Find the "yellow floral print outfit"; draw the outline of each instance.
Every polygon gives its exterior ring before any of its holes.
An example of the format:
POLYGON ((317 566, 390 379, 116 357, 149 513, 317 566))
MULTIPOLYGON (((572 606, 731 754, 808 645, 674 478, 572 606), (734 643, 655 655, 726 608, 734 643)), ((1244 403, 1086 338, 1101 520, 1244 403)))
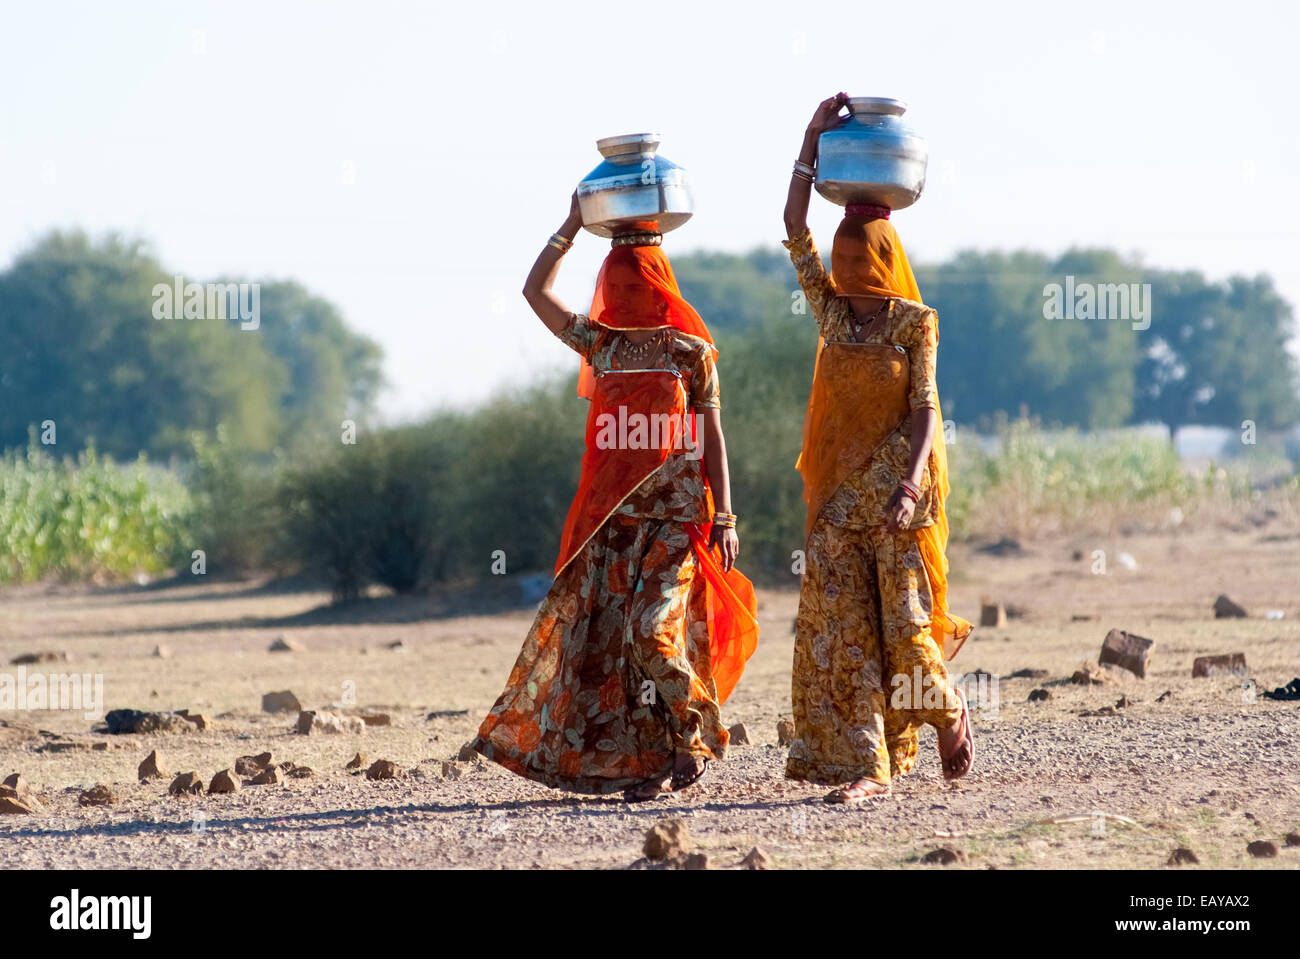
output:
MULTIPOLYGON (((866 778, 885 784, 916 764, 919 726, 928 723, 945 730, 960 721, 961 708, 949 681, 942 650, 932 633, 935 602, 916 532, 938 522, 940 511, 934 463, 928 462, 921 485, 921 496, 908 529, 892 534, 886 527, 885 507, 908 470, 913 412, 938 405, 935 378, 937 323, 934 311, 919 302, 898 298, 864 339, 866 343, 897 350, 907 378, 905 412, 899 422, 844 479, 810 519, 798 616, 792 678, 792 700, 796 735, 787 758, 786 777, 834 785, 866 778)), ((827 349, 850 350, 852 313, 848 300, 837 295, 808 231, 785 243, 827 349)), ((970 631, 970 623, 954 618, 958 646, 970 631)), ((863 397, 863 409, 870 408, 871 396, 863 397)))

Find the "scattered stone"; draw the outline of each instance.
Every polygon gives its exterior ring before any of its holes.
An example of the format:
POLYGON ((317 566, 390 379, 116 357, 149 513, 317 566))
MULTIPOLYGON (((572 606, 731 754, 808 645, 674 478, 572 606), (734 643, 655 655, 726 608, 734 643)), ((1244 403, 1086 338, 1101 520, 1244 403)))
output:
POLYGON ((1271 691, 1264 691, 1263 695, 1266 699, 1285 701, 1295 701, 1300 700, 1300 676, 1292 679, 1286 686, 1278 687, 1271 691))
POLYGON ((397 652, 407 652, 408 648, 402 639, 398 639, 386 645, 387 649, 397 652))
POLYGON ((980 613, 980 627, 996 627, 1000 628, 1005 626, 1007 618, 1005 609, 1001 603, 982 602, 980 613))
POLYGON ((949 865, 956 862, 965 862, 966 858, 964 852, 947 847, 939 847, 926 853, 921 859, 922 864, 941 865, 949 865))
POLYGON ((364 754, 357 752, 352 760, 347 763, 345 767, 346 770, 362 770, 367 764, 367 760, 364 754))
POLYGON ((1045 669, 1023 668, 1010 673, 1005 679, 1036 679, 1045 677, 1049 675, 1049 671, 1045 669))
POLYGON ((778 744, 782 746, 787 746, 791 745, 796 737, 796 728, 794 722, 790 719, 782 719, 778 721, 777 726, 778 744))
POLYGON ((1252 856, 1256 858, 1272 858, 1278 856, 1278 848, 1274 842, 1263 840, 1251 842, 1247 846, 1247 852, 1252 856))
POLYGON ((3 783, 3 787, 12 791, 11 798, 15 798, 34 809, 39 809, 42 805, 30 783, 18 773, 15 772, 6 777, 3 783))
POLYGON ((1198 657, 1194 660, 1192 672, 1193 678, 1206 678, 1223 675, 1231 675, 1244 676, 1247 672, 1247 666, 1245 657, 1243 653, 1232 653, 1198 657))
POLYGON ((153 750, 140 764, 138 768, 138 779, 143 782, 153 778, 166 778, 170 773, 165 767, 161 754, 157 750, 153 750))
POLYGON ((1045 701, 1051 698, 1050 692, 1044 688, 1038 688, 1030 691, 1028 698, 1028 702, 1036 702, 1045 701))
POLYGON ((366 724, 360 717, 343 715, 330 712, 302 711, 299 715, 295 731, 301 734, 358 734, 365 732, 366 724))
POLYGON ((1026 555, 1026 552, 1018 540, 1005 537, 997 541, 977 548, 977 552, 1001 557, 1026 555))
POLYGON ((174 796, 193 795, 200 795, 204 789, 203 781, 196 772, 187 772, 177 776, 169 786, 169 793, 174 796))
POLYGON ((262 711, 270 713, 285 712, 302 712, 301 703, 291 691, 285 690, 264 694, 262 698, 262 711))
POLYGON ((464 710, 446 710, 434 711, 427 714, 426 721, 435 719, 452 718, 468 716, 470 710, 466 709, 464 710))
POLYGON ((1165 690, 1156 700, 1157 703, 1161 703, 1166 701, 1172 697, 1172 690, 1165 690))
POLYGON ((118 799, 108 786, 103 784, 98 784, 82 792, 79 796, 79 804, 83 806, 101 806, 114 804, 118 799))
POLYGON ((158 659, 170 658, 171 652, 169 648, 161 644, 156 645, 152 653, 152 658, 160 658, 158 659))
POLYGON ((249 755, 237 757, 235 764, 235 774, 242 776, 256 776, 272 765, 272 755, 269 751, 256 755, 249 755))
POLYGON ((1081 711, 1078 715, 1082 717, 1089 717, 1112 716, 1116 715, 1115 707, 1105 706, 1094 710, 1087 710, 1081 711))
POLYGON ((183 719, 195 726, 196 730, 206 730, 210 725, 210 721, 203 714, 197 713, 191 713, 187 710, 181 710, 177 712, 183 719))
POLYGON ((391 726, 392 722, 389 714, 377 712, 361 712, 360 718, 366 726, 391 726))
POLYGON ((287 639, 282 635, 268 646, 268 652, 305 652, 305 646, 291 639, 287 639))
POLYGON ((458 779, 470 768, 468 764, 457 760, 445 760, 441 762, 440 770, 440 774, 443 779, 450 780, 454 780, 458 779))
POLYGON ((1100 616, 1096 614, 1074 614, 1070 617, 1072 622, 1090 622, 1099 620, 1100 616))
POLYGON ((709 860, 706 854, 702 853, 693 853, 685 856, 680 863, 680 868, 692 871, 708 870, 710 866, 709 860))
POLYGON ((1174 849, 1166 863, 1171 866, 1177 866, 1187 864, 1198 864, 1199 860, 1195 853, 1190 849, 1185 847, 1179 847, 1174 849))
POLYGON ((295 766, 288 772, 289 778, 302 779, 313 777, 314 772, 310 767, 304 766, 295 766))
POLYGON ((1224 594, 1220 594, 1215 601, 1213 608, 1216 619, 1233 618, 1247 618, 1248 614, 1244 607, 1235 602, 1224 594))
POLYGON ((208 788, 210 794, 238 793, 242 788, 237 777, 231 775, 230 769, 223 769, 214 776, 208 788))
POLYGON ((769 855, 760 847, 755 846, 751 851, 741 862, 741 865, 750 870, 768 870, 773 868, 773 861, 769 855))
POLYGON ((1300 833, 1292 832, 1285 835, 1285 845, 1288 847, 1293 847, 1300 846, 1300 833))
POLYGON ((366 778, 373 781, 394 779, 403 777, 403 771, 392 761, 381 759, 375 761, 366 771, 366 778))
POLYGON ((456 758, 460 761, 473 761, 481 756, 473 747, 473 743, 469 742, 462 746, 456 758))
POLYGON ((1082 685, 1100 685, 1110 681, 1110 677, 1101 667, 1091 663, 1086 663, 1071 676, 1071 683, 1082 685))
POLYGON ((751 741, 748 734, 747 728, 744 723, 737 723, 728 729, 730 745, 750 745, 751 741))
POLYGON ((148 712, 132 709, 117 709, 105 714, 104 721, 106 731, 111 734, 188 733, 194 731, 195 727, 183 716, 174 712, 148 712))
POLYGON ((251 780, 250 785, 258 786, 279 784, 281 780, 280 772, 273 764, 262 771, 251 780))
POLYGON ((34 813, 34 809, 29 805, 14 797, 0 793, 0 814, 25 814, 29 815, 34 813))
POLYGON ((643 851, 648 859, 657 861, 687 855, 693 847, 686 821, 678 818, 663 820, 653 826, 647 833, 643 851))
POLYGON ((1129 671, 1140 678, 1145 678, 1154 645, 1154 641, 1117 629, 1112 629, 1105 638, 1099 658, 1099 664, 1111 663, 1129 671))
POLYGON ((10 661, 12 665, 27 665, 68 661, 68 653, 46 650, 34 653, 21 654, 10 661))

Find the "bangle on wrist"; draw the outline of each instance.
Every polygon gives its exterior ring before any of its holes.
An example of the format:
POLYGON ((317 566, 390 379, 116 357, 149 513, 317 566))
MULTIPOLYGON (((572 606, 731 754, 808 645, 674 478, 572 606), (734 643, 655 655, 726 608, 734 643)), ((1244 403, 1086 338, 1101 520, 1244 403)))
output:
POLYGON ((552 234, 546 244, 556 249, 562 254, 566 253, 573 247, 573 241, 563 236, 557 232, 552 234))

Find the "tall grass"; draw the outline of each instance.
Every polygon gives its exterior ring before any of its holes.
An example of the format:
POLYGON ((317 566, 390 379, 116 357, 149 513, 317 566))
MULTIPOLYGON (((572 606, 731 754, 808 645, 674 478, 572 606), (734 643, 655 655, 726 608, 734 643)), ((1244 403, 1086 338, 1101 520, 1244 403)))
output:
POLYGON ((117 464, 110 458, 100 458, 92 446, 72 458, 57 459, 32 438, 26 451, 11 449, 0 460, 0 582, 30 582, 43 579, 107 581, 162 573, 186 561, 195 517, 193 500, 177 474, 149 463, 143 453, 133 464, 117 464))

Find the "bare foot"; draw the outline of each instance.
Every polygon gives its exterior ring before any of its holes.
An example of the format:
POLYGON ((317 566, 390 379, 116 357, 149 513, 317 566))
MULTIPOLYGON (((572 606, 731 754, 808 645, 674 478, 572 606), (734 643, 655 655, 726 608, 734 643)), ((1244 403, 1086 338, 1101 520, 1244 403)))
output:
POLYGON ((973 763, 973 738, 971 732, 969 718, 969 709, 964 695, 958 690, 957 695, 961 699, 962 709, 960 720, 950 728, 937 730, 939 751, 945 779, 955 779, 964 776, 970 769, 973 763))
POLYGON ((852 783, 834 790, 825 797, 825 802, 833 804, 844 804, 858 802, 872 797, 889 795, 891 789, 890 785, 867 779, 860 779, 852 783))

